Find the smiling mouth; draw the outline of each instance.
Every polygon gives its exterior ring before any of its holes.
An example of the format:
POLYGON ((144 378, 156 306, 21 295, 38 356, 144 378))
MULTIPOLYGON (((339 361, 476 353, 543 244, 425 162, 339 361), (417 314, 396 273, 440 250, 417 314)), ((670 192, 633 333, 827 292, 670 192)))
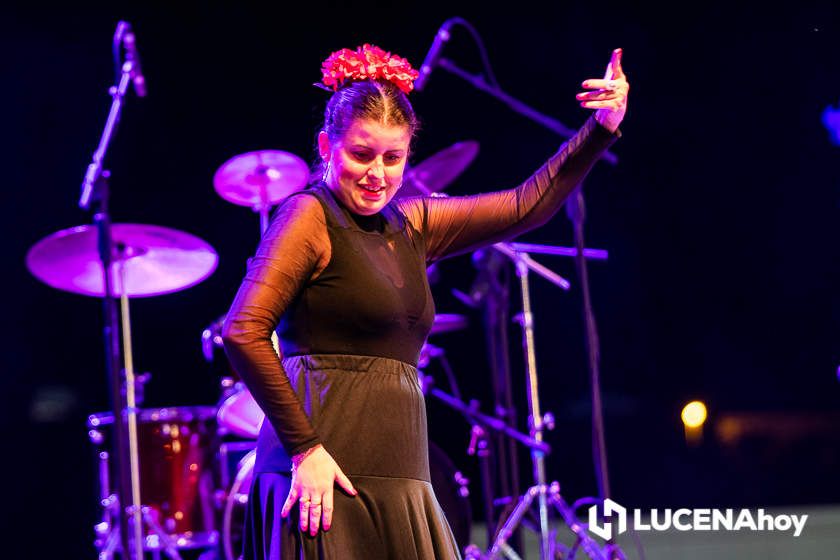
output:
POLYGON ((383 186, 378 187, 367 185, 363 185, 359 184, 358 186, 364 190, 368 192, 374 193, 378 193, 384 190, 386 188, 383 186))

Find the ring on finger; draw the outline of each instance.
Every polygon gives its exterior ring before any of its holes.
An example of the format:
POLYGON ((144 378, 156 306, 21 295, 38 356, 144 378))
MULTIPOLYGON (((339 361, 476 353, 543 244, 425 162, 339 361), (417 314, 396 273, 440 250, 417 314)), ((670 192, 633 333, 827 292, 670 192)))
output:
POLYGON ((608 90, 609 91, 615 91, 618 87, 616 80, 610 80, 606 81, 604 89, 608 90))

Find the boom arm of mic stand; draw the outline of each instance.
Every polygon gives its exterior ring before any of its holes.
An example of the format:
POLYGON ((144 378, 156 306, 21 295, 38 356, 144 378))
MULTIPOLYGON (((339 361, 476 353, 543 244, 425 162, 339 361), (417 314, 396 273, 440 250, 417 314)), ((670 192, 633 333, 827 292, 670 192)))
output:
POLYGON ((126 62, 123 66, 122 71, 118 85, 111 87, 109 92, 112 97, 112 102, 109 114, 97 149, 94 153, 92 162, 88 167, 82 185, 82 191, 78 205, 85 210, 89 209, 92 198, 96 197, 95 187, 103 171, 102 165, 110 143, 120 119, 121 110, 131 77, 131 71, 132 67, 130 62, 126 62))
POLYGON ((501 253, 507 256, 515 263, 519 266, 525 266, 564 290, 570 290, 570 283, 565 279, 551 270, 535 261, 526 253, 515 250, 507 243, 497 243, 492 246, 501 253))
MULTIPOLYGON (((556 256, 564 256, 573 257, 577 256, 578 252, 577 248, 562 247, 513 242, 509 244, 510 248, 517 252, 537 253, 556 256)), ((584 258, 592 260, 608 260, 608 251, 601 249, 592 249, 586 248, 583 252, 584 258)))
MULTIPOLYGON (((555 119, 541 113, 486 82, 482 76, 468 73, 446 58, 440 58, 438 66, 470 83, 475 87, 493 96, 505 103, 513 110, 565 138, 570 138, 577 132, 555 119)), ((602 158, 614 166, 619 162, 617 156, 608 151, 603 154, 602 158)))
POLYGON ((503 421, 497 418, 491 417, 477 411, 475 407, 471 406, 467 406, 461 401, 439 389, 432 388, 428 390, 432 395, 460 412, 470 419, 477 423, 494 430, 505 434, 532 449, 536 449, 546 454, 550 453, 551 447, 546 443, 535 439, 519 432, 510 427, 503 421))

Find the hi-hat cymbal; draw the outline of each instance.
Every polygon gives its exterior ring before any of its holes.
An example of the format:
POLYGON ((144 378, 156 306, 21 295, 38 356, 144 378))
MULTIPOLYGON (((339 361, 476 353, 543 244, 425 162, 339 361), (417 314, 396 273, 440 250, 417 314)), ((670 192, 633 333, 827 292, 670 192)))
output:
POLYGON ((306 185, 309 178, 309 170, 305 162, 294 154, 277 150, 260 150, 237 155, 226 162, 216 171, 213 181, 215 190, 224 199, 234 204, 256 208, 274 205, 306 185))
POLYGON ((455 314, 436 314, 433 325, 429 334, 438 334, 466 328, 468 322, 466 316, 455 314))
MULTIPOLYGON (((211 246, 196 236, 180 231, 159 226, 142 224, 112 224, 111 230, 115 251, 111 277, 114 296, 120 296, 123 292, 130 297, 145 297, 175 292, 195 285, 207 278, 217 268, 218 256, 211 246), (125 281, 125 289, 121 284, 119 270, 121 264, 125 281)), ((79 294, 100 297, 104 295, 103 273, 98 248, 97 227, 90 225, 83 225, 56 232, 35 244, 29 251, 26 258, 27 266, 32 274, 51 287, 79 294)))
POLYGON ((479 145, 477 141, 470 140, 457 143, 439 152, 417 165, 406 170, 403 177, 403 185, 396 197, 427 195, 441 191, 466 169, 478 153, 479 145))

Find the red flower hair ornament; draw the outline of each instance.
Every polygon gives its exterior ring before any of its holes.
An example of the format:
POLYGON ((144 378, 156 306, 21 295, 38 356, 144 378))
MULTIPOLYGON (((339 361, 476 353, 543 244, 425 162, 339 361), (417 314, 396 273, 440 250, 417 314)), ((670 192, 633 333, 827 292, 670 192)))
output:
POLYGON ((336 91, 347 81, 376 80, 385 80, 391 82, 406 94, 412 91, 414 87, 413 81, 419 76, 419 72, 413 68, 407 60, 373 45, 365 44, 354 51, 346 48, 332 53, 322 64, 322 84, 314 84, 330 91, 336 91))

